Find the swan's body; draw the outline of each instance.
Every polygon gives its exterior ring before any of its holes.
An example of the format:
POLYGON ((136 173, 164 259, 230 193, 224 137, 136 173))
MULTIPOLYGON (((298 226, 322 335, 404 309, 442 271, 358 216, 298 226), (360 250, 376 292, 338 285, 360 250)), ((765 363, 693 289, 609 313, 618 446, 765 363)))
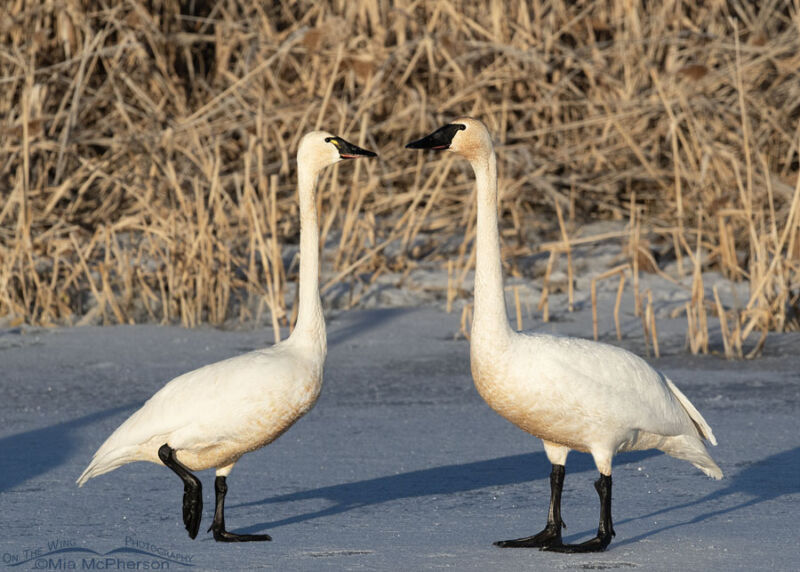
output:
POLYGON ((308 353, 290 338, 272 347, 248 353, 205 366, 177 377, 168 383, 125 421, 103 444, 77 483, 81 486, 89 479, 135 461, 147 461, 163 464, 158 456, 158 448, 165 443, 176 450, 177 459, 188 469, 194 471, 217 468, 216 475, 227 476, 238 459, 244 454, 268 444, 279 436, 314 405, 322 386, 322 373, 325 356, 324 344, 308 353))
POLYGON ((200 481, 188 472, 216 468, 217 507, 213 526, 215 539, 224 541, 269 540, 269 535, 237 535, 227 532, 224 527, 223 502, 227 487, 225 481, 240 456, 271 443, 313 407, 321 391, 326 350, 326 334, 318 287, 319 246, 315 193, 317 175, 322 168, 346 158, 375 155, 326 132, 313 132, 303 136, 298 149, 298 186, 301 224, 298 317, 296 325, 288 339, 273 346, 214 363, 182 375, 169 382, 134 413, 103 443, 77 482, 80 487, 88 480, 131 462, 146 461, 166 465, 180 476, 185 485, 184 521, 192 539, 197 535, 202 505, 200 481))
POLYGON ((689 461, 713 478, 722 478, 722 472, 708 454, 702 440, 717 444, 712 431, 701 415, 672 382, 631 352, 609 345, 577 338, 514 332, 509 325, 505 306, 498 225, 496 158, 489 133, 481 122, 468 118, 461 118, 406 147, 455 151, 470 161, 477 179, 477 219, 474 317, 471 331, 470 350, 472 375, 480 395, 496 412, 522 429, 543 440, 546 453, 553 466, 551 477, 551 503, 547 527, 539 534, 521 539, 499 542, 499 546, 524 546, 571 552, 604 550, 613 534, 610 511, 612 457, 616 452, 657 448, 675 457, 689 461), (592 454, 601 476, 595 485, 601 497, 601 522, 596 538, 580 545, 565 545, 561 540, 560 500, 567 454, 572 449, 592 454))
POLYGON ((611 457, 618 452, 656 448, 692 463, 711 477, 721 476, 718 467, 710 460, 700 439, 704 437, 716 444, 710 428, 688 400, 673 383, 637 356, 620 348, 583 339, 537 334, 515 334, 507 347, 508 360, 492 359, 479 342, 472 352, 472 372, 478 392, 496 412, 522 429, 552 445, 593 454, 601 473, 611 475, 611 457))

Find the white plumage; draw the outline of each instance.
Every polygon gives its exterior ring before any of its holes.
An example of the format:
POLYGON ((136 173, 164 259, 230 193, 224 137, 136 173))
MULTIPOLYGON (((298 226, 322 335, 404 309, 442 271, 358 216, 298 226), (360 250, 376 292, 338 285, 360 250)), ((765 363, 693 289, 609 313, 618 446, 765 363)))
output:
POLYGON ((191 538, 197 535, 202 507, 202 490, 199 480, 188 471, 216 468, 216 510, 212 528, 216 541, 270 540, 269 535, 237 535, 225 531, 223 512, 227 476, 242 455, 270 443, 313 407, 320 393, 327 348, 325 326, 319 295, 319 237, 315 199, 315 186, 319 170, 343 159, 375 155, 326 132, 316 131, 303 136, 298 149, 298 189, 301 223, 298 316, 294 330, 288 339, 273 346, 214 363, 182 375, 169 382, 123 423, 101 446, 77 482, 80 487, 90 479, 134 461, 146 461, 167 465, 184 481, 184 522, 191 538))
POLYGON ((406 147, 421 149, 451 150, 470 161, 477 179, 477 218, 474 316, 470 344, 472 375, 480 395, 496 412, 522 429, 543 440, 546 454, 553 465, 550 508, 546 530, 530 537, 496 543, 504 547, 534 547, 565 552, 586 552, 604 550, 614 534, 611 519, 611 459, 616 452, 657 448, 675 457, 689 461, 710 477, 721 479, 722 472, 706 451, 703 438, 716 445, 712 430, 696 409, 671 381, 631 352, 609 345, 583 339, 515 332, 509 326, 505 305, 498 224, 496 158, 488 130, 481 122, 470 118, 460 118, 406 147), (595 485, 601 498, 601 519, 597 537, 579 545, 562 544, 561 533, 560 500, 567 454, 572 449, 592 454, 601 476, 595 485))
POLYGON ((101 446, 77 482, 81 486, 89 479, 113 470, 124 464, 136 461, 147 461, 162 464, 157 454, 160 446, 165 443, 176 450, 178 459, 186 468, 195 471, 218 467, 217 474, 227 476, 240 456, 274 440, 313 406, 321 390, 324 351, 307 352, 290 338, 272 347, 248 353, 208 365, 175 378, 155 394, 137 411, 130 416, 101 446))
POLYGON ((474 368, 476 387, 483 398, 502 416, 528 432, 546 441, 593 455, 602 474, 611 475, 611 457, 618 452, 656 448, 692 463, 712 478, 721 478, 722 473, 706 452, 701 438, 717 444, 710 427, 689 401, 671 381, 636 355, 617 347, 582 339, 530 333, 512 336, 507 360, 495 360, 480 369, 474 368))

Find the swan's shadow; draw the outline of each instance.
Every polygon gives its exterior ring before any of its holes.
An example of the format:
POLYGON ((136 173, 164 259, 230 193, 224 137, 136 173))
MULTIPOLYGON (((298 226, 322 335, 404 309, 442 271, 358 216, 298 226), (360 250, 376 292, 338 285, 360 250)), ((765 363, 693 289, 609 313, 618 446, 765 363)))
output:
MULTIPOLYGON (((455 494, 489 487, 525 483, 540 479, 549 479, 551 466, 544 452, 509 456, 462 464, 448 465, 309 490, 290 494, 268 497, 261 500, 230 506, 235 507, 254 506, 315 499, 324 499, 331 503, 327 508, 275 521, 263 522, 238 531, 240 533, 250 533, 339 514, 362 507, 380 504, 400 499, 426 496, 455 494)), ((572 453, 567 470, 572 474, 585 471, 596 471, 595 466, 590 455, 572 453)), ((636 463, 659 453, 654 450, 624 454, 618 457, 620 463, 636 463)))
MULTIPOLYGON (((67 461, 75 452, 80 440, 76 434, 80 429, 124 411, 132 409, 132 404, 125 405, 95 412, 81 417, 42 428, 6 436, 0 439, 0 492, 4 492, 46 473, 67 461)), ((86 462, 88 463, 92 451, 86 451, 86 462)))
POLYGON ((749 495, 749 498, 732 506, 703 513, 688 521, 676 523, 643 533, 637 536, 622 540, 618 545, 634 543, 664 531, 690 524, 698 523, 703 521, 788 495, 800 493, 800 446, 748 464, 743 470, 731 476, 728 486, 691 502, 675 505, 646 514, 618 521, 618 524, 656 516, 670 511, 708 503, 715 504, 726 497, 742 494, 749 495))
MULTIPOLYGON (((544 452, 502 457, 476 462, 438 467, 265 498, 261 500, 232 506, 254 506, 322 498, 333 504, 327 508, 279 520, 256 524, 238 532, 250 533, 339 514, 355 509, 400 499, 436 495, 456 494, 488 487, 519 484, 549 477, 550 465, 544 452)), ((744 493, 752 497, 733 506, 703 513, 692 519, 666 526, 614 542, 616 546, 634 543, 667 530, 692 524, 787 495, 800 493, 800 447, 749 464, 744 470, 731 476, 728 486, 690 502, 674 505, 651 513, 616 521, 621 524, 684 508, 712 504, 727 496, 744 493)), ((568 474, 596 470, 590 455, 572 454, 568 466, 568 474)), ((620 455, 616 464, 637 463, 661 453, 651 450, 620 455)), ((574 538, 594 534, 594 529, 573 533, 574 538)))
POLYGON ((361 310, 345 317, 339 317, 331 322, 327 335, 328 347, 334 347, 357 336, 363 336, 371 330, 381 328, 398 317, 416 312, 417 310, 405 308, 379 308, 381 309, 361 310))

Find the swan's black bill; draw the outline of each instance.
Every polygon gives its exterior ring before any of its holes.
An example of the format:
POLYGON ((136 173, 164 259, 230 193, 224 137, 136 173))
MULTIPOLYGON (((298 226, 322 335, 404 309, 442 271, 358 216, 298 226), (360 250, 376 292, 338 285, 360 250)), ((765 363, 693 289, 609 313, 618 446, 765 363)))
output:
POLYGON ((339 151, 341 159, 353 159, 360 156, 375 157, 378 155, 371 151, 363 149, 339 137, 329 137, 324 140, 333 144, 339 151))
POLYGON ((440 128, 423 138, 407 144, 405 148, 412 149, 425 149, 444 150, 449 148, 453 139, 458 131, 467 129, 464 124, 449 124, 440 128))

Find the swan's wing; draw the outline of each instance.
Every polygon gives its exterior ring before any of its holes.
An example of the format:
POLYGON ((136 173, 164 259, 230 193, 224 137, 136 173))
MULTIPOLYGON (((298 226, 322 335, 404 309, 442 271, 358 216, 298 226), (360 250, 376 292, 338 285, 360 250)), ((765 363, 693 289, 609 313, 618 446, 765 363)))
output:
POLYGON ((665 376, 653 368, 645 361, 629 351, 613 346, 584 339, 542 335, 520 336, 520 342, 526 346, 524 353, 528 357, 525 361, 531 372, 553 388, 564 401, 574 403, 574 408, 585 414, 610 417, 621 426, 639 429, 665 435, 693 432, 694 426, 688 414, 668 386, 665 376))
POLYGON ((252 400, 262 386, 268 386, 273 379, 280 379, 288 369, 286 353, 271 349, 252 352, 211 364, 183 374, 171 380, 111 434, 94 456, 99 456, 111 450, 143 444, 157 438, 163 438, 165 443, 169 436, 202 420, 204 426, 218 425, 219 438, 224 438, 223 420, 235 420, 239 414, 237 407, 252 400))

